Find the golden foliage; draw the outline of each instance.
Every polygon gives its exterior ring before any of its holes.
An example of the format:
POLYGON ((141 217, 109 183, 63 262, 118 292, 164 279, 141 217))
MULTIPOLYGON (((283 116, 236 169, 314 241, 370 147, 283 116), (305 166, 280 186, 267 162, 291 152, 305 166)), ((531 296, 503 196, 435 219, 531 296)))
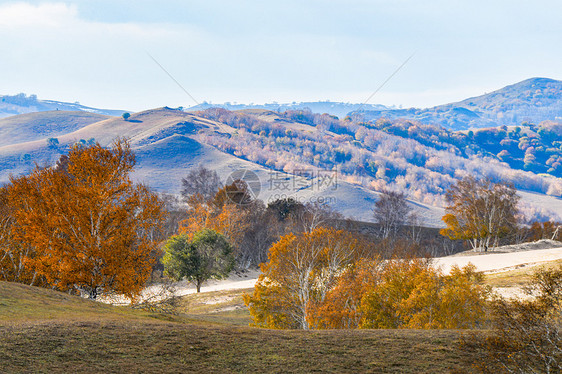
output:
POLYGON ((324 300, 328 291, 332 288, 339 274, 349 265, 355 261, 359 250, 357 240, 348 232, 326 228, 318 228, 309 233, 303 233, 298 235, 290 234, 284 236, 270 248, 268 257, 269 261, 261 266, 262 273, 256 285, 253 295, 246 295, 245 301, 254 320, 254 325, 271 328, 296 328, 309 329, 311 305, 324 300))
POLYGON ((111 149, 105 149, 98 144, 88 147, 76 145, 71 148, 64 168, 36 168, 30 175, 12 179, 7 191, 7 199, 14 208, 15 233, 18 240, 35 248, 36 255, 27 257, 28 265, 46 279, 49 284, 61 290, 77 289, 87 293, 93 299, 101 292, 115 291, 132 298, 140 292, 150 274, 156 242, 152 239, 154 231, 159 229, 163 216, 162 206, 157 197, 142 185, 134 185, 128 176, 135 164, 134 155, 126 141, 117 140, 111 149))
POLYGON ((4 187, 0 189, 0 280, 16 282, 32 285, 40 285, 44 284, 44 278, 38 275, 37 271, 32 265, 32 260, 36 255, 34 249, 27 244, 17 239, 16 234, 16 223, 14 217, 13 207, 8 203, 8 188, 4 187))
POLYGON ((336 284, 327 294, 323 301, 309 305, 309 324, 315 328, 320 329, 339 329, 358 328, 361 322, 361 300, 371 286, 379 283, 380 273, 384 264, 379 257, 371 260, 361 259, 357 262, 349 266, 339 277, 336 284))
POLYGON ((369 259, 361 258, 362 248, 350 233, 328 229, 318 229, 309 234, 305 233, 298 236, 290 234, 283 237, 270 248, 268 264, 262 264, 262 272, 252 295, 246 295, 245 299, 256 326, 271 328, 332 329, 355 328, 470 328, 478 325, 484 318, 484 307, 489 290, 482 283, 482 275, 476 272, 472 264, 463 268, 453 267, 449 275, 445 275, 431 266, 430 260, 417 258, 383 260, 378 257, 369 259))
POLYGON ((516 223, 517 205, 519 198, 515 189, 511 186, 499 183, 494 183, 487 179, 477 180, 472 177, 466 177, 450 188, 447 192, 446 197, 449 204, 446 208, 447 213, 442 219, 448 228, 441 230, 441 234, 453 240, 458 239, 468 240, 473 249, 486 250, 497 245, 499 239, 515 229, 516 223))
MULTIPOLYGON (((188 218, 179 223, 179 233, 188 235, 191 240, 195 233, 205 229, 210 229, 225 235, 234 246, 239 245, 245 232, 251 224, 248 219, 249 213, 243 206, 221 199, 222 204, 217 205, 206 201, 199 195, 194 195, 189 198, 188 203, 189 205, 188 218)), ((221 190, 217 195, 222 194, 221 190)))
POLYGON ((389 262, 382 273, 379 285, 374 283, 361 300, 361 306, 362 318, 360 328, 420 328, 424 329, 435 328, 470 328, 475 326, 483 319, 485 301, 488 291, 486 287, 482 285, 482 277, 471 264, 462 269, 454 266, 449 275, 444 275, 438 270, 432 267, 427 260, 419 259, 411 260, 394 260, 389 262))

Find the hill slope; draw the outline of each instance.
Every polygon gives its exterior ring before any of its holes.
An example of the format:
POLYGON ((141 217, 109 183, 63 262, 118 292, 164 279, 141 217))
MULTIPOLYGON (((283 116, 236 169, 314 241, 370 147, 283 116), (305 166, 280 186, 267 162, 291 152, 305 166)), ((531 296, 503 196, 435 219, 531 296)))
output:
POLYGON ((36 95, 32 95, 28 96, 22 93, 15 95, 0 95, 0 118, 21 114, 45 111, 54 111, 58 110, 63 111, 80 111, 115 116, 120 115, 125 111, 121 110, 101 109, 84 106, 77 103, 70 103, 51 100, 39 100, 36 95))
POLYGON ((425 125, 413 120, 394 120, 380 119, 365 125, 376 129, 405 139, 414 140, 423 144, 439 150, 445 150, 465 158, 476 156, 483 158, 488 158, 507 163, 512 169, 531 171, 536 174, 547 173, 556 177, 562 177, 562 128, 562 122, 544 121, 537 125, 529 124, 522 126, 508 126, 478 129, 466 131, 451 131, 437 125, 425 125))
POLYGON ((74 321, 78 320, 83 321, 104 319, 108 320, 126 320, 130 321, 139 320, 152 321, 154 317, 160 318, 160 316, 124 307, 118 307, 105 304, 47 289, 15 283, 0 281, 0 324, 4 322, 45 321, 74 321))
POLYGON ((462 101, 424 109, 415 108, 392 110, 363 111, 359 113, 369 120, 381 118, 395 119, 402 118, 415 120, 425 124, 438 124, 452 130, 501 126, 510 126, 519 125, 523 122, 537 123, 547 120, 557 120, 562 118, 562 81, 545 78, 532 78, 480 96, 466 99, 462 101))
POLYGON ((87 125, 110 118, 109 116, 105 115, 80 111, 45 111, 43 112, 36 112, 3 118, 0 119, 0 146, 25 142, 63 135, 76 130, 87 125))

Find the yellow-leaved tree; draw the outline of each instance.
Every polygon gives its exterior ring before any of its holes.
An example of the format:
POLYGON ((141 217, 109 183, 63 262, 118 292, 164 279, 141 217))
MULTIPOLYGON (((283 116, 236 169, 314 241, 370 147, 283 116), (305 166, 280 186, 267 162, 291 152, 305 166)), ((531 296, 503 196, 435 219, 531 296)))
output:
POLYGON ((327 294, 331 289, 340 274, 362 254, 362 249, 356 238, 351 234, 347 232, 330 228, 318 228, 310 232, 302 233, 298 235, 290 234, 284 236, 269 249, 268 262, 261 265, 261 273, 252 295, 245 295, 244 300, 250 311, 256 326, 271 328, 292 328, 309 329, 311 318, 310 314, 314 305, 323 302, 327 294))
MULTIPOLYGON (((431 266, 431 262, 420 258, 384 260, 378 257, 368 259, 355 257, 362 251, 352 247, 347 256, 340 261, 336 271, 327 271, 325 255, 332 253, 344 253, 340 250, 333 252, 334 245, 319 245, 325 250, 314 252, 315 244, 289 234, 273 246, 270 253, 270 263, 262 265, 263 274, 258 280, 253 295, 246 295, 245 299, 256 326, 271 328, 335 329, 373 328, 445 328, 449 329, 472 328, 481 324, 485 319, 485 307, 489 291, 482 283, 482 275, 471 265, 461 268, 453 267, 448 275, 431 266)), ((315 233, 325 238, 331 234, 319 230, 315 233)), ((323 239, 316 237, 320 244, 323 239)))
POLYGON ((461 269, 455 266, 448 275, 444 275, 439 269, 435 269, 427 260, 420 259, 390 261, 382 272, 378 282, 366 287, 366 293, 362 296, 360 309, 361 317, 360 328, 412 328, 423 329, 440 328, 453 329, 472 328, 479 325, 484 319, 484 307, 489 290, 482 284, 482 274, 475 272, 474 265, 469 265, 461 269))
POLYGON ((447 213, 442 219, 447 226, 439 232, 444 236, 448 237, 453 240, 467 240, 474 249, 486 251, 491 247, 497 246, 500 238, 515 230, 516 226, 517 205, 519 198, 513 186, 500 183, 494 183, 487 179, 478 180, 473 177, 466 177, 450 188, 445 195, 449 205, 445 208, 447 213))
POLYGON ((35 254, 26 258, 27 266, 45 279, 48 284, 61 290, 75 289, 94 299, 101 293, 112 292, 123 294, 132 299, 140 292, 150 274, 157 245, 155 232, 160 229, 163 221, 163 207, 157 196, 149 191, 146 186, 133 183, 129 176, 135 164, 135 156, 126 140, 117 140, 109 150, 98 144, 90 146, 74 145, 62 162, 54 168, 35 168, 30 175, 12 178, 6 189, 6 198, 12 209, 15 238, 33 248, 35 254))

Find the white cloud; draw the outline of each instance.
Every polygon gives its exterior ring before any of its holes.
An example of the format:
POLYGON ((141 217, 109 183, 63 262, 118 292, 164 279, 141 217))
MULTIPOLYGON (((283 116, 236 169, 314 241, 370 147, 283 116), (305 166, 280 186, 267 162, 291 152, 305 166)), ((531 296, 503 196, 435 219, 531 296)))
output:
MULTIPOLYGON (((189 105, 189 99, 144 52, 149 51, 174 77, 200 100, 225 101, 293 101, 326 99, 362 102, 416 49, 416 56, 372 99, 372 103, 429 106, 462 99, 470 95, 482 93, 479 87, 494 88, 532 76, 561 77, 560 52, 554 46, 561 27, 547 18, 530 17, 522 23, 519 18, 505 15, 506 9, 481 11, 466 19, 465 14, 473 5, 468 1, 462 6, 433 6, 427 9, 410 0, 371 3, 366 0, 333 0, 328 8, 319 0, 308 2, 289 0, 284 4, 253 1, 231 2, 220 0, 157 2, 132 2, 128 0, 17 0, 0 0, 0 50, 4 52, 0 61, 1 94, 22 92, 38 94, 40 98, 82 102, 94 106, 119 107, 130 110, 167 105, 189 105), (525 38, 519 37, 522 29, 526 34, 525 38), (458 21, 461 16, 469 21, 458 21)), ((523 13, 523 7, 519 6, 511 12, 523 13)))
POLYGON ((42 26, 45 27, 59 27, 74 21, 78 16, 77 6, 60 3, 47 3, 38 5, 34 5, 26 3, 12 3, 0 6, 0 27, 5 27, 12 28, 33 26, 32 27, 42 26))
POLYGON ((59 37, 65 38, 71 35, 84 35, 88 34, 100 36, 105 34, 114 35, 127 35, 142 38, 149 38, 168 37, 176 33, 173 26, 164 24, 146 24, 130 22, 122 23, 96 22, 86 20, 81 18, 77 6, 73 4, 57 3, 46 3, 35 5, 25 2, 19 2, 0 5, 0 31, 14 31, 20 29, 25 29, 25 33, 31 35, 35 33, 43 34, 47 29, 60 33, 59 37))

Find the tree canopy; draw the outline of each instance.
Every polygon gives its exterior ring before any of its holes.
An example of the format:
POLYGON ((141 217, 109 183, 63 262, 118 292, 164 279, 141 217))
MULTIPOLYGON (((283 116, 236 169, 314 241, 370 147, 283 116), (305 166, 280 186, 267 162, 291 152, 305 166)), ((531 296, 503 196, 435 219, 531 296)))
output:
POLYGON ((198 293, 200 291, 201 285, 206 281, 210 279, 222 279, 228 276, 234 265, 233 248, 225 236, 213 230, 208 229, 204 229, 195 233, 191 239, 185 234, 171 237, 167 242, 165 246, 165 254, 162 261, 165 267, 165 271, 168 276, 176 280, 186 279, 195 284, 198 293))
POLYGON ((452 239, 468 240, 473 249, 486 250, 497 245, 499 239, 514 230, 516 223, 517 205, 519 198, 513 186, 500 183, 494 183, 487 179, 476 180, 472 177, 466 177, 447 191, 446 198, 449 204, 446 208, 447 213, 442 219, 447 227, 441 230, 441 234, 452 239))
POLYGON ((4 193, 11 210, 13 233, 18 240, 34 250, 24 258, 27 269, 45 278, 48 284, 61 290, 76 289, 95 299, 100 292, 118 292, 132 298, 140 292, 150 274, 157 243, 154 239, 154 233, 160 229, 164 214, 160 200, 143 185, 134 185, 129 176, 135 164, 135 156, 126 140, 117 140, 109 150, 98 144, 86 147, 80 144, 72 146, 64 163, 64 167, 46 168, 36 167, 30 175, 12 178, 4 193))
POLYGON ((245 301, 254 319, 254 325, 271 328, 309 328, 309 304, 317 300, 322 300, 335 281, 338 273, 356 257, 358 257, 361 249, 359 243, 351 234, 344 231, 327 228, 318 228, 310 232, 306 232, 298 235, 290 234, 284 236, 270 248, 268 262, 261 265, 262 272, 255 287, 254 294, 245 296, 245 301))

